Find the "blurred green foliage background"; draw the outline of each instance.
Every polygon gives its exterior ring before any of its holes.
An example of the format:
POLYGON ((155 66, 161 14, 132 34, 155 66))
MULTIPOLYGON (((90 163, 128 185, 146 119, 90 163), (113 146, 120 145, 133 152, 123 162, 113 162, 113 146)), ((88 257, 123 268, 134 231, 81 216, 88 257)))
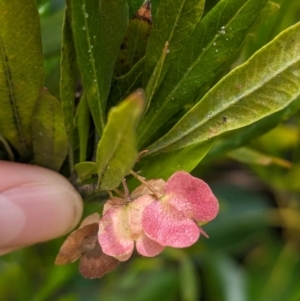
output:
MULTIPOLYGON (((232 154, 212 161, 206 160, 194 170, 193 175, 201 177, 210 184, 220 203, 220 215, 204 229, 211 238, 201 237, 198 243, 190 248, 181 250, 167 249, 157 258, 143 258, 136 255, 127 262, 120 264, 116 270, 100 279, 93 280, 85 279, 79 274, 76 263, 65 266, 55 266, 54 261, 64 238, 26 248, 4 256, 0 258, 0 300, 7 301, 31 300, 36 301, 52 300, 63 301, 99 300, 112 301, 126 300, 135 301, 167 300, 194 301, 300 301, 300 146, 300 114, 296 113, 292 118, 258 139, 251 142, 249 146, 254 152, 251 156, 232 154)), ((38 0, 41 20, 46 76, 46 85, 52 94, 59 98, 59 68, 63 12, 65 4, 62 0, 38 0)), ((242 63, 251 55, 280 32, 300 19, 300 2, 296 0, 275 0, 276 5, 270 6, 272 13, 257 24, 247 39, 234 65, 242 63)), ((94 201, 87 205, 85 215, 99 210, 101 203, 94 201)), ((218 1, 208 0, 206 9, 208 10, 218 1)))

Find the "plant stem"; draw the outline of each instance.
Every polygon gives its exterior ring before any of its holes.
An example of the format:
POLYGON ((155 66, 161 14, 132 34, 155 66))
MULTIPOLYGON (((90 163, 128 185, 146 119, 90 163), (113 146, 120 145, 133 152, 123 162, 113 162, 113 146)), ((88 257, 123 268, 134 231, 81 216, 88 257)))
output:
POLYGON ((123 180, 122 178, 122 183, 124 190, 125 195, 125 199, 128 201, 130 201, 130 194, 126 181, 125 177, 123 180))
POLYGON ((160 193, 151 185, 146 181, 144 177, 139 176, 137 173, 132 170, 130 172, 131 176, 132 175, 143 184, 155 195, 157 199, 160 199, 161 195, 161 193, 160 193))

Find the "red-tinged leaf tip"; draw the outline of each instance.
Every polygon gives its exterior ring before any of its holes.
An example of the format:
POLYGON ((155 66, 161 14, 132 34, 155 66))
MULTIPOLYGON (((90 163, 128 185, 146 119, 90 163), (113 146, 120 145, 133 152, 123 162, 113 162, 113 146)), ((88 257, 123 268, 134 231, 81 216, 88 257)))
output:
POLYGON ((178 248, 182 248, 190 246, 194 244, 198 239, 200 235, 200 229, 192 219, 188 218, 181 212, 167 202, 163 201, 155 201, 150 204, 145 208, 142 219, 142 225, 146 235, 151 239, 157 242, 162 245, 167 246, 178 248))
POLYGON ((165 193, 168 199, 170 204, 175 207, 180 211, 184 212, 186 216, 194 219, 201 222, 207 222, 213 219, 217 216, 219 208, 218 201, 212 192, 209 186, 202 180, 192 176, 188 173, 183 171, 178 171, 169 178, 165 187, 165 193))
POLYGON ((120 261, 125 261, 129 259, 133 251, 134 247, 134 242, 132 238, 128 223, 128 210, 127 206, 120 206, 118 207, 113 207, 106 211, 99 223, 99 227, 98 240, 103 252, 104 253, 117 259, 120 261))

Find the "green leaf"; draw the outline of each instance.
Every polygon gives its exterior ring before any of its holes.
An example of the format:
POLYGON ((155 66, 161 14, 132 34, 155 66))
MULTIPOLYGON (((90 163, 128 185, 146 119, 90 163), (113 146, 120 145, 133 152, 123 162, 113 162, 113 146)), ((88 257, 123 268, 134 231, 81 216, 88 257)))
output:
POLYGON ((150 0, 151 2, 151 8, 152 18, 154 19, 156 15, 157 11, 159 5, 162 0, 150 0))
POLYGON ((165 136, 149 147, 150 153, 160 150, 168 151, 188 146, 211 138, 219 135, 227 131, 237 129, 255 122, 289 105, 300 93, 300 22, 279 34, 275 39, 253 55, 247 62, 233 70, 208 92, 199 103, 194 106, 165 136))
POLYGON ((274 164, 285 168, 289 168, 291 167, 291 163, 286 160, 276 157, 271 156, 247 147, 243 147, 235 150, 227 154, 228 157, 237 161, 248 164, 254 164, 258 165, 267 166, 274 164))
POLYGON ((280 123, 296 113, 300 106, 300 96, 289 105, 285 108, 262 119, 253 124, 247 126, 236 130, 234 130, 228 133, 224 133, 223 139, 217 142, 205 158, 205 160, 211 160, 216 157, 226 154, 227 152, 240 147, 251 141, 251 140, 260 136, 264 134, 272 129, 280 123))
POLYGON ((247 264, 251 281, 251 286, 252 290, 250 300, 265 301, 289 301, 296 300, 292 297, 297 293, 299 296, 299 271, 300 263, 297 249, 289 242, 279 248, 278 243, 268 244, 263 244, 261 251, 256 253, 256 256, 249 256, 247 264), (260 264, 263 258, 264 264, 260 264))
POLYGON ((88 179, 92 177, 92 175, 96 175, 97 173, 97 164, 94 162, 89 162, 85 161, 87 162, 81 162, 75 165, 75 169, 79 177, 81 182, 88 179))
POLYGON ((128 174, 130 170, 134 165, 137 159, 138 152, 136 146, 136 127, 143 111, 144 101, 142 90, 138 90, 129 96, 121 103, 116 107, 111 109, 108 119, 108 122, 105 128, 97 149, 96 160, 98 168, 98 189, 103 190, 110 190, 116 188, 120 183, 124 176, 128 174))
POLYGON ((35 105, 44 82, 42 49, 39 18, 36 1, 34 0, 24 0, 26 1, 11 0, 11 1, 0 1, 0 108, 0 131, 3 136, 19 153, 23 160, 29 160, 32 155, 32 145, 31 128, 35 105))
MULTIPOLYGON (((150 139, 153 134, 187 103, 195 102, 200 95, 204 85, 217 78, 237 52, 250 29, 259 17, 264 6, 268 0, 223 0, 218 3, 205 17, 197 26, 192 34, 185 42, 185 46, 179 52, 174 59, 174 63, 169 68, 164 79, 153 100, 150 108, 139 128, 139 146, 145 145, 150 139)), ((170 46, 170 54, 172 53, 171 44, 170 46)))
POLYGON ((145 111, 147 111, 150 106, 152 98, 158 87, 160 83, 160 76, 162 73, 166 56, 169 52, 168 47, 168 42, 166 42, 159 59, 152 74, 146 87, 145 92, 146 106, 145 111))
POLYGON ((75 49, 73 43, 71 30, 67 10, 65 10, 63 29, 63 37, 61 53, 61 64, 60 68, 61 72, 60 83, 60 96, 64 122, 67 137, 68 141, 68 156, 71 174, 72 176, 74 169, 74 160, 75 142, 76 128, 74 120, 74 116, 75 106, 74 102, 75 98, 75 88, 77 79, 76 60, 75 49))
POLYGON ((137 88, 141 88, 142 84, 141 85, 142 79, 142 74, 144 66, 144 58, 143 58, 138 62, 137 62, 127 74, 118 78, 113 82, 108 101, 109 105, 110 106, 115 105, 127 97, 130 93, 134 92, 137 88))
POLYGON ((71 16, 73 35, 81 77, 85 92, 87 97, 94 122, 99 135, 101 136, 105 123, 105 114, 107 98, 109 93, 114 66, 118 55, 121 43, 127 27, 128 19, 128 6, 125 0, 108 1, 100 0, 70 0, 69 5, 71 16))
POLYGON ((195 265, 191 259, 188 256, 184 255, 186 256, 181 256, 179 263, 179 272, 180 282, 179 280, 180 286, 181 300, 186 301, 198 301, 199 299, 199 280, 196 269, 195 265))
POLYGON ((163 78, 170 64, 187 41, 187 39, 194 30, 202 15, 204 8, 204 0, 164 0, 166 1, 161 1, 155 16, 155 21, 152 28, 147 46, 145 66, 143 77, 143 86, 146 86, 150 78, 161 55, 162 48, 163 50, 167 41, 169 45, 169 53, 166 59, 160 76, 163 78))
POLYGON ((55 55, 59 55, 61 48, 62 36, 63 32, 62 30, 64 15, 64 11, 63 9, 48 17, 41 18, 41 27, 42 41, 44 57, 50 57, 55 55))
POLYGON ((76 117, 76 122, 78 130, 79 148, 79 162, 84 162, 87 158, 87 152, 89 136, 90 126, 90 112, 88 103, 85 92, 81 98, 78 107, 76 117))
POLYGON ((154 178, 161 178, 166 180, 174 173, 179 170, 183 170, 187 172, 191 172, 201 161, 214 144, 213 140, 203 143, 191 146, 180 150, 176 150, 172 152, 167 153, 163 153, 148 157, 142 158, 141 162, 138 165, 137 170, 140 170, 142 175, 143 176, 149 179, 154 178))
POLYGON ((40 98, 36 108, 32 123, 33 150, 36 164, 46 167, 53 170, 58 171, 66 157, 68 148, 68 145, 60 103, 52 96, 48 93, 47 89, 41 89, 40 98))
POLYGON ((121 46, 114 72, 115 76, 119 77, 129 72, 133 66, 145 56, 147 43, 149 35, 151 28, 151 20, 148 18, 151 17, 150 8, 145 3, 142 8, 134 16, 129 22, 127 30, 123 40, 121 46))

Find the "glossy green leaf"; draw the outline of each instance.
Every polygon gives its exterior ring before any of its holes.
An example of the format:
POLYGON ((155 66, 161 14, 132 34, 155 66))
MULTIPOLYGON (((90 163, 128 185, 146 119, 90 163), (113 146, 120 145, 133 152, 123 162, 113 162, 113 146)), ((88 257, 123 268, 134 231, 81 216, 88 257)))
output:
MULTIPOLYGON (((157 130, 187 103, 196 101, 204 85, 215 79, 220 74, 237 52, 250 29, 259 17, 264 6, 268 0, 223 0, 218 3, 205 17, 197 26, 192 34, 189 38, 185 40, 185 45, 176 56, 153 100, 150 108, 139 128, 139 146, 145 145, 146 143, 157 130)), ((170 54, 173 52, 170 44, 170 54)))
POLYGON ((292 163, 288 161, 280 158, 271 156, 247 147, 242 147, 228 153, 227 156, 230 158, 243 163, 250 164, 254 164, 258 165, 267 166, 274 164, 286 168, 290 168, 292 163))
POLYGON ((68 143, 65 131, 64 122, 61 110, 61 105, 56 98, 50 95, 46 89, 42 89, 40 95, 39 101, 36 108, 32 123, 32 132, 35 163, 53 170, 58 171, 60 168, 66 157, 68 149, 68 143))
POLYGON ((78 130, 79 148, 79 162, 83 162, 87 159, 87 155, 88 143, 90 127, 90 112, 87 97, 86 99, 86 94, 84 93, 81 98, 77 110, 76 118, 76 122, 78 130))
POLYGON ((133 66, 145 56, 147 43, 149 35, 151 28, 151 17, 150 8, 146 3, 134 16, 129 22, 127 30, 121 45, 119 53, 114 72, 115 77, 119 77, 129 72, 133 66))
POLYGON ((2 135, 19 153, 23 160, 32 158, 32 145, 31 128, 35 105, 44 81, 42 48, 40 30, 39 18, 36 1, 32 0, 26 0, 22 1, 14 0, 9 1, 1 1, 0 4, 0 104, 0 131, 2 135))
POLYGON ((152 98, 156 91, 160 83, 160 80, 166 57, 169 51, 168 47, 170 43, 166 42, 164 47, 162 50, 161 55, 150 78, 145 90, 146 107, 145 110, 146 112, 150 106, 152 98))
POLYGON ((158 154, 155 156, 146 157, 141 159, 141 161, 138 165, 137 170, 141 170, 141 175, 149 179, 154 178, 161 178, 166 180, 174 173, 179 170, 183 170, 187 172, 191 172, 202 160, 213 145, 214 144, 213 139, 209 141, 198 145, 193 145, 180 150, 176 150, 172 152, 158 154))
POLYGON ((161 1, 164 1, 162 0, 150 0, 151 2, 151 10, 153 20, 156 15, 158 7, 161 1))
POLYGON ((111 109, 108 119, 108 122, 105 128, 97 149, 96 160, 98 168, 98 189, 103 190, 110 190, 116 188, 134 165, 137 159, 138 152, 136 146, 136 127, 142 113, 144 105, 144 100, 142 90, 138 90, 129 96, 116 107, 111 109))
POLYGON ((109 105, 110 106, 115 105, 125 98, 126 97, 131 93, 142 86, 142 74, 144 66, 144 58, 143 58, 138 62, 137 62, 127 74, 118 78, 113 82, 108 101, 109 105))
POLYGON ((60 70, 61 68, 60 87, 60 96, 64 122, 67 137, 68 141, 68 156, 71 174, 73 174, 74 166, 74 157, 76 128, 74 120, 75 102, 74 104, 75 96, 75 88, 77 79, 76 60, 75 49, 73 44, 72 33, 68 16, 66 9, 65 12, 63 28, 63 37, 61 53, 61 63, 60 70))
POLYGON ((158 61, 161 56, 161 52, 167 41, 169 45, 169 53, 165 61, 160 77, 163 78, 170 64, 183 47, 191 33, 193 32, 202 15, 204 7, 204 0, 166 0, 160 2, 155 17, 155 21, 152 28, 147 46, 145 66, 143 77, 143 85, 145 88, 151 75, 153 72, 158 61))
POLYGON ((219 135, 227 131, 237 129, 255 122, 289 105, 300 93, 300 22, 279 34, 275 39, 253 55, 247 62, 233 70, 208 92, 199 103, 194 106, 165 136, 149 147, 151 153, 161 150, 168 151, 188 146, 211 138, 219 135))
POLYGON ((227 152, 240 147, 251 141, 251 140, 260 136, 264 134, 269 131, 280 123, 296 113, 300 106, 300 96, 289 105, 285 108, 275 113, 260 120, 255 123, 239 129, 224 134, 223 139, 217 142, 205 158, 206 159, 211 160, 216 157, 226 154, 227 152))
POLYGON ((72 27, 74 42, 77 54, 77 59, 83 85, 87 97, 94 122, 99 135, 101 135, 106 122, 105 117, 106 103, 110 88, 113 71, 121 43, 127 27, 128 19, 128 8, 126 0, 107 1, 101 0, 69 0, 69 6, 71 15, 72 27))
POLYGON ((95 162, 91 162, 85 161, 87 162, 82 162, 78 163, 75 165, 75 169, 81 182, 92 177, 92 175, 96 175, 97 173, 97 165, 95 162))

